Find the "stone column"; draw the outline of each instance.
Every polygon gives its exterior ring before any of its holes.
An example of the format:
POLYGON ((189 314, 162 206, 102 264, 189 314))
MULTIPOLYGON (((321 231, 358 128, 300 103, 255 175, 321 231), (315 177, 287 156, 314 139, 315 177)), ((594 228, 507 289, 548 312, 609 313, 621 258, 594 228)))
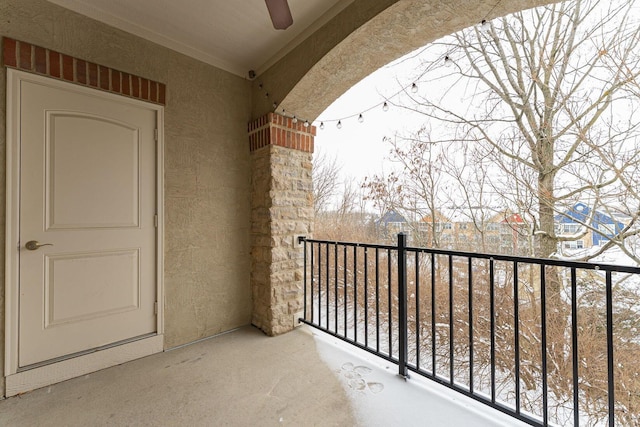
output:
POLYGON ((295 242, 297 236, 302 235, 310 237, 313 229, 312 157, 316 128, 272 112, 265 116, 249 124, 249 134, 252 168, 251 223, 251 282, 253 306, 252 313, 252 323, 271 337, 294 329, 296 316, 303 311, 303 250, 295 242))

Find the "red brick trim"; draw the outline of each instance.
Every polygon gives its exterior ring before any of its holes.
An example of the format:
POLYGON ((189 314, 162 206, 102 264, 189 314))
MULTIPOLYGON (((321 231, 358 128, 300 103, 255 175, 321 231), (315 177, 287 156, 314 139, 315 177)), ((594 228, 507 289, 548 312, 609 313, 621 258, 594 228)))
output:
POLYGON ((314 138, 316 134, 316 127, 310 125, 305 127, 304 123, 298 120, 294 124, 294 119, 274 113, 268 113, 268 114, 252 122, 248 125, 250 151, 254 151, 269 145, 275 145, 306 152, 313 153, 314 149, 314 138))
POLYGON ((137 76, 77 58, 25 42, 3 37, 2 61, 5 66, 43 75, 94 88, 100 90, 138 99, 162 105, 166 105, 166 85, 137 76))

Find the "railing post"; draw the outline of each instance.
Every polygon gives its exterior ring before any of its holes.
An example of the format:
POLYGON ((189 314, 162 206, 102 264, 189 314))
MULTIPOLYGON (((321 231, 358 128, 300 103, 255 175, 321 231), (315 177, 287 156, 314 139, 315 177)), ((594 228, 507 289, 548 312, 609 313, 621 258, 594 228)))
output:
POLYGON ((406 244, 406 233, 399 233, 398 236, 398 307, 399 355, 399 377, 408 378, 407 358, 408 356, 408 338, 407 315, 407 279, 406 275, 407 267, 406 244))
POLYGON ((297 323, 293 322, 295 327, 301 320, 307 320, 307 259, 307 245, 305 236, 298 236, 295 244, 303 246, 303 314, 302 319, 298 319, 297 323))

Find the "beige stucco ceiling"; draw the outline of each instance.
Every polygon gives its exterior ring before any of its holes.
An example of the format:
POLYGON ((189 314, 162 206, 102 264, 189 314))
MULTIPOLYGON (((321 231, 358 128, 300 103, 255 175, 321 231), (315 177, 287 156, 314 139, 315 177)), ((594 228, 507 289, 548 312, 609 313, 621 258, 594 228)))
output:
POLYGON ((355 0, 288 0, 294 20, 293 25, 286 30, 274 30, 264 0, 48 0, 51 2, 190 56, 238 75, 247 76, 248 70, 254 70, 259 74, 296 46, 310 34, 355 0))

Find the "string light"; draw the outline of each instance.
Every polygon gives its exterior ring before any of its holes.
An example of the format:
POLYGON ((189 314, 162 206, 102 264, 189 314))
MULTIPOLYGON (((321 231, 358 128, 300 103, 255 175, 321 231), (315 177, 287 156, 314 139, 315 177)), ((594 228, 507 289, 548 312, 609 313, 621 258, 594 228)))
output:
MULTIPOLYGON (((378 107, 382 106, 382 110, 386 112, 390 109, 389 104, 385 99, 385 101, 370 107, 359 113, 336 120, 329 120, 329 122, 336 122, 337 129, 342 129, 342 120, 356 118, 360 124, 364 122, 364 113, 378 107)), ((312 125, 308 120, 299 119, 296 115, 288 115, 283 107, 279 113, 279 115, 290 118, 293 124, 295 124, 301 121, 305 129, 312 125)), ((411 91, 415 94, 418 90, 418 85, 414 82, 411 86, 411 91)), ((272 103, 273 110, 278 113, 277 109, 278 107, 278 102, 274 100, 272 103)), ((319 130, 325 130, 325 121, 321 121, 319 125, 319 130)), ((397 96, 407 89, 405 88, 400 90, 392 96, 397 96)), ((270 93, 265 90, 264 98, 270 98, 270 93)), ((257 86, 263 91, 265 88, 262 82, 257 86)))
POLYGON ((447 54, 444 59, 444 63, 445 67, 449 68, 453 65, 453 61, 447 54))
POLYGON ((489 32, 491 27, 489 21, 488 21, 485 19, 484 18, 481 22, 480 28, 482 32, 487 33, 489 32))

